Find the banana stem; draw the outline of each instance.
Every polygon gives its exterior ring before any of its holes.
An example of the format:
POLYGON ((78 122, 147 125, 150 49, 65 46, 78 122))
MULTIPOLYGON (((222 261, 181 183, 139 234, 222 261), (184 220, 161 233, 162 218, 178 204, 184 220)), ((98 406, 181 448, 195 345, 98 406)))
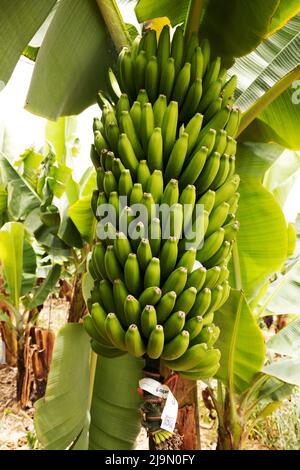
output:
POLYGON ((97 354, 92 351, 91 353, 90 362, 90 368, 89 387, 89 409, 91 409, 93 393, 94 383, 95 375, 96 371, 97 359, 97 354))
POLYGON ((194 33, 199 31, 201 17, 203 12, 204 0, 191 0, 189 4, 189 7, 185 24, 184 35, 185 33, 185 40, 188 42, 193 32, 194 33))
POLYGON ((96 0, 100 11, 105 22, 111 37, 113 41, 118 52, 124 47, 131 45, 131 40, 125 24, 122 17, 119 9, 115 0, 96 0))

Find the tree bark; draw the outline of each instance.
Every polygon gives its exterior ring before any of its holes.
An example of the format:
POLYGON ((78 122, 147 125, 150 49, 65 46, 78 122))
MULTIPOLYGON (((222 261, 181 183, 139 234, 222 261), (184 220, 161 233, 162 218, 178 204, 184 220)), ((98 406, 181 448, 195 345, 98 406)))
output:
POLYGON ((179 377, 175 393, 176 398, 179 406, 177 422, 177 428, 183 439, 183 441, 180 450, 201 450, 198 404, 197 387, 197 382, 184 379, 179 377))
POLYGON ((73 290, 72 297, 69 310, 68 321, 74 323, 78 323, 80 319, 84 316, 87 310, 86 304, 82 292, 82 275, 80 272, 75 278, 73 290))

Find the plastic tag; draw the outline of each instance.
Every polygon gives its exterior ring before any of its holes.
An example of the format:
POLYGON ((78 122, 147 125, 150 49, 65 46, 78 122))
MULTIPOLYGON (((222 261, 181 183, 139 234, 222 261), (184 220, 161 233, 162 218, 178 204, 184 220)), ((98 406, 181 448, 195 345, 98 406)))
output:
POLYGON ((166 398, 169 391, 169 387, 153 379, 149 378, 144 378, 139 381, 139 385, 141 389, 146 391, 157 397, 166 398))
POLYGON ((161 424, 161 428, 167 431, 172 432, 174 431, 177 419, 178 409, 178 403, 176 399, 170 390, 169 391, 167 398, 161 417, 162 421, 161 424))

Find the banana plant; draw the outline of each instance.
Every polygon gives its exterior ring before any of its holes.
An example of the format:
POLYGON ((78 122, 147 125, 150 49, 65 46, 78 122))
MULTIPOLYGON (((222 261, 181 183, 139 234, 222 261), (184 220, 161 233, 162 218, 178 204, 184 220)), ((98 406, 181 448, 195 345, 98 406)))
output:
MULTIPOLYGON (((289 245, 288 229, 279 205, 272 194, 262 185, 261 176, 256 173, 256 154, 260 155, 262 148, 257 145, 266 145, 263 153, 271 159, 273 154, 270 141, 284 147, 299 149, 297 135, 293 136, 278 123, 273 114, 290 120, 290 126, 299 126, 298 112, 287 112, 294 96, 294 85, 300 75, 298 51, 299 31, 294 25, 299 24, 299 3, 294 1, 280 0, 243 2, 218 0, 186 0, 181 2, 138 0, 135 10, 139 23, 147 22, 160 17, 168 17, 172 27, 182 23, 186 47, 198 44, 198 39, 208 39, 213 57, 220 57, 224 66, 232 67, 232 75, 237 74, 240 90, 236 96, 243 113, 238 132, 240 146, 236 157, 237 171, 243 167, 240 190, 240 208, 237 214, 241 227, 233 251, 232 268, 236 290, 231 293, 232 302, 222 307, 231 313, 233 325, 236 317, 243 328, 240 338, 230 332, 223 322, 224 334, 220 328, 219 348, 222 352, 220 378, 232 393, 240 395, 257 374, 263 372, 264 348, 262 338, 249 307, 270 277, 281 268, 288 255, 289 245), (243 344, 245 325, 253 330, 257 346, 257 355, 252 366, 243 370, 241 362, 236 365, 226 352, 230 341, 243 344), (222 362, 230 359, 230 380, 221 375, 222 362), (256 70, 255 52, 264 64, 262 70, 256 70), (233 374, 235 365, 239 374, 233 374)), ((103 90, 97 97, 104 108, 119 92, 113 77, 117 69, 116 57, 123 46, 131 47, 132 39, 114 0, 101 0, 84 2, 60 0, 39 49, 27 101, 27 109, 52 119, 66 114, 77 113, 96 100, 98 89, 103 90), (67 55, 70 64, 59 77, 56 71, 67 55), (43 87, 46 93, 40 94, 46 75, 51 86, 43 87), (107 74, 108 67, 115 71, 107 74), (73 77, 78 77, 79 87, 73 77), (78 33, 74 40, 74 30, 78 33)), ((48 448, 69 448, 78 442, 82 447, 115 449, 132 447, 137 427, 132 431, 132 419, 125 420, 112 419, 111 389, 105 393, 98 378, 105 369, 106 380, 114 376, 114 386, 118 389, 118 373, 111 368, 128 355, 124 354, 121 358, 110 359, 98 358, 95 375, 94 359, 90 361, 91 381, 94 385, 92 404, 96 403, 96 395, 104 406, 101 417, 97 407, 90 407, 91 426, 86 416, 89 406, 84 402, 80 421, 72 429, 60 421, 61 441, 49 441, 45 437, 53 430, 48 427, 49 420, 45 418, 46 408, 42 406, 37 414, 39 439, 48 448), (100 423, 101 419, 114 422, 108 438, 100 423), (95 433, 88 442, 86 433, 88 428, 95 433), (110 367, 100 369, 106 361, 110 362, 110 367), (132 437, 124 443, 123 435, 132 437)), ((28 33, 19 35, 18 53, 4 41, 1 46, 9 49, 9 66, 4 70, 7 78, 11 72, 19 54, 28 44, 28 33)), ((77 203, 82 217, 92 227, 86 199, 77 203)), ((29 24, 31 38, 39 26, 28 20, 30 14, 22 16, 25 30, 29 24)), ((131 393, 124 390, 124 407, 132 411, 131 393)), ((238 420, 233 432, 235 445, 240 441, 238 420)), ((18 4, 7 16, 13 21, 18 18, 18 4)), ((75 400, 70 403, 69 413, 75 417, 75 400)), ((147 90, 154 95, 153 82, 149 79, 147 90)), ((69 364, 70 351, 59 365, 69 364)), ((40 25, 49 12, 44 10, 40 14, 40 25)), ((53 377, 57 379, 55 372, 59 366, 56 361, 53 366, 53 377)), ((124 79, 129 88, 138 76, 134 74, 134 81, 124 79)), ((236 409, 232 405, 229 412, 235 419, 236 409)), ((101 124, 99 124, 98 135, 101 150, 101 124)), ((140 153, 137 143, 133 151, 140 153)), ((221 318, 222 308, 215 318, 221 318)), ((130 55, 124 51, 120 58, 130 55)), ((138 378, 139 363, 134 381, 138 378)), ((222 102, 217 97, 216 107, 222 102)), ((88 354, 82 359, 87 364, 88 354)), ((27 6, 36 6, 33 0, 27 6)), ((267 157, 262 165, 269 163, 267 157)), ((94 153, 94 162, 99 166, 94 153)), ((59 396, 59 403, 65 397, 59 396)), ((51 417, 55 414, 53 406, 51 417)), ((117 406, 119 397, 115 397, 117 406)))

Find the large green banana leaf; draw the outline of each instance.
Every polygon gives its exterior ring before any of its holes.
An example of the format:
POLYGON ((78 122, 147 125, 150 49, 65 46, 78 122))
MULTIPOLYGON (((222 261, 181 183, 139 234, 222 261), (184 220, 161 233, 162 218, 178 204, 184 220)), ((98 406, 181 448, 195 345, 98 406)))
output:
POLYGON ((136 438, 140 430, 140 418, 139 407, 141 402, 141 398, 137 392, 138 382, 142 375, 143 360, 134 358, 127 354, 116 359, 112 359, 98 358, 91 411, 90 442, 90 449, 121 450, 125 450, 132 449, 135 443, 136 438))
POLYGON ((70 157, 72 153, 72 149, 76 138, 77 122, 76 116, 71 116, 69 117, 61 117, 55 122, 51 121, 47 121, 45 132, 45 140, 53 146, 57 161, 61 164, 67 164, 70 157))
POLYGON ((7 83, 23 51, 37 31, 46 19, 57 0, 28 0, 24 1, 16 0, 1 0, 0 30, 0 55, 1 59, 0 66, 0 81, 7 83))
POLYGON ((279 354, 292 357, 300 355, 300 317, 292 322, 286 327, 281 330, 275 335, 270 338, 267 344, 269 350, 279 354))
POLYGON ((60 0, 53 19, 47 31, 37 57, 31 83, 26 102, 26 107, 29 111, 55 120, 62 115, 78 114, 91 104, 95 103, 97 91, 107 87, 107 80, 106 69, 114 63, 116 55, 115 50, 102 17, 95 0, 60 0))
POLYGON ((55 264, 49 271, 47 276, 39 287, 35 289, 32 297, 27 307, 28 309, 32 309, 39 306, 43 304, 50 292, 52 292, 56 285, 60 277, 61 271, 61 265, 55 264))
POLYGON ((220 368, 216 375, 216 377, 229 387, 232 392, 241 393, 247 389, 252 382, 257 373, 261 372, 264 363, 265 355, 264 337, 251 312, 243 292, 232 290, 229 299, 226 303, 215 315, 214 323, 219 327, 221 332, 218 340, 216 346, 221 352, 220 368))
POLYGON ((297 92, 292 86, 300 75, 300 14, 293 18, 281 29, 271 36, 253 52, 247 56, 237 60, 230 72, 239 76, 238 89, 236 95, 236 103, 243 111, 247 111, 257 118, 240 136, 240 140, 244 141, 275 142, 292 149, 300 149, 300 142, 298 129, 300 121, 300 107, 294 104, 297 97, 297 92), (265 104, 265 94, 268 90, 269 97, 265 104), (283 78, 282 86, 275 85, 283 78), (255 103, 255 109, 251 108, 255 103))
POLYGON ((237 236, 237 248, 239 260, 242 286, 248 300, 252 300, 258 294, 260 289, 267 281, 270 276, 281 268, 287 257, 288 243, 287 225, 282 210, 272 194, 265 189, 257 177, 247 178, 242 173, 242 178, 239 190, 241 196, 237 214, 237 218, 240 222, 240 229, 237 236))
POLYGON ((300 12, 300 7, 299 0, 280 0, 279 5, 273 17, 271 22, 269 34, 273 33, 284 26, 286 22, 300 12))
POLYGON ((89 367, 90 353, 90 341, 81 324, 70 324, 64 326, 59 332, 55 341, 53 356, 45 397, 36 402, 35 425, 38 438, 45 449, 53 450, 74 449, 85 449, 89 447, 95 449, 129 449, 133 447, 139 430, 139 407, 140 399, 136 390, 143 365, 143 361, 134 359, 128 355, 113 359, 98 358, 93 389, 93 395, 91 411, 91 425, 89 414, 89 399, 91 388, 89 367))
POLYGON ((68 213, 69 215, 82 237, 87 240, 92 240, 93 236, 94 236, 96 220, 93 214, 91 207, 91 196, 84 196, 69 207, 68 213))
POLYGON ((44 397, 36 402, 35 425, 37 436, 39 440, 45 449, 54 450, 60 450, 67 449, 83 432, 87 417, 89 394, 89 368, 90 346, 89 338, 83 328, 82 324, 73 324, 69 323, 60 330, 56 338, 55 342, 52 362, 50 370, 46 392, 44 397))
POLYGON ((7 291, 9 291, 11 303, 15 306, 18 316, 18 310, 21 296, 26 294, 33 286, 36 278, 36 255, 31 245, 26 238, 25 228, 23 224, 18 222, 8 222, 0 229, 0 262, 3 273, 7 291))
POLYGON ((268 365, 263 368, 265 373, 278 379, 291 385, 296 385, 294 386, 300 387, 300 356, 288 359, 282 359, 278 361, 275 361, 268 365))

